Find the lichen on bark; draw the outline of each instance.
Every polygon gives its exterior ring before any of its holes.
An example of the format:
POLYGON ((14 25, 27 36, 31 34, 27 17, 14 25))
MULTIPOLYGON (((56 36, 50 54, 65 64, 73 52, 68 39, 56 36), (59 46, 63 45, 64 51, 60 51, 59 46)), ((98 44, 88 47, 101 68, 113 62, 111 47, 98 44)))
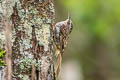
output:
MULTIPOLYGON (((36 74, 35 79, 38 80, 54 80, 54 74, 53 55, 53 48, 52 27, 54 16, 54 8, 53 1, 51 0, 14 0, 11 2, 12 0, 10 0, 9 4, 10 10, 9 9, 10 14, 8 15, 11 26, 10 26, 12 30, 11 31, 11 36, 12 52, 12 56, 13 74, 12 76, 13 80, 25 79, 30 80, 32 77, 32 65, 34 65, 36 74)), ((3 3, 5 3, 5 1, 2 1, 2 14, 5 15, 5 6, 3 6, 3 3)), ((0 32, 0 36, 4 37, 4 29, 2 34, 2 32, 0 32)), ((1 39, 4 41, 5 38, 1 39)), ((5 43, 1 44, 4 46, 5 43)))

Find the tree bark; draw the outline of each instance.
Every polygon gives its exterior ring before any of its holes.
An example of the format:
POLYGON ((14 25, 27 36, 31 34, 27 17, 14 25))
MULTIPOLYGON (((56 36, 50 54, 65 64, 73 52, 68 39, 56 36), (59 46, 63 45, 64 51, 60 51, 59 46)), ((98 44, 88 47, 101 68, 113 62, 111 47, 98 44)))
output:
POLYGON ((7 68, 5 67, 1 67, 0 74, 0 80, 45 80, 55 80, 54 68, 53 59, 54 54, 53 39, 53 27, 54 11, 54 7, 53 0, 7 0, 1 0, 0 5, 0 38, 2 39, 2 43, 0 45, 2 48, 7 50, 7 54, 6 58, 7 68))

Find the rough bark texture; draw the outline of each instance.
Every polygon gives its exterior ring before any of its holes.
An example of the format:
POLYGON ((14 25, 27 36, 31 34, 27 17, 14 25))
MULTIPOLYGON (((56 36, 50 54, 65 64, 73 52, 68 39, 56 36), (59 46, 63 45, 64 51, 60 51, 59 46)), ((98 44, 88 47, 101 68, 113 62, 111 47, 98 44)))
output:
MULTIPOLYGON (((55 80, 54 68, 53 61, 53 50, 54 52, 53 43, 52 27, 54 16, 54 8, 53 1, 51 0, 9 0, 8 3, 8 23, 11 30, 10 35, 10 39, 11 37, 10 43, 12 47, 12 57, 11 55, 12 61, 12 80, 55 80)), ((6 17, 5 19, 6 13, 6 5, 5 7, 6 2, 5 0, 1 0, 0 5, 0 38, 2 39, 2 43, 0 45, 4 50, 5 48, 5 42, 6 38, 5 33, 5 27, 6 17)), ((5 74, 5 71, 6 69, 2 67, 0 71, 0 80, 5 80, 5 77, 3 76, 9 76, 5 74)), ((8 68, 11 66, 7 65, 8 68)))

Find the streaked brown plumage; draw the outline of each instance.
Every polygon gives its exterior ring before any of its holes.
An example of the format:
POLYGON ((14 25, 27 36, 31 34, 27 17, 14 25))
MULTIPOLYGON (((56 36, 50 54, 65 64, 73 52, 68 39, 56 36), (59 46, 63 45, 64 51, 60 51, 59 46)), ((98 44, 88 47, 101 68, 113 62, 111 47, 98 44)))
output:
POLYGON ((55 44, 57 49, 56 50, 57 56, 58 54, 58 59, 56 71, 56 77, 57 77, 60 71, 60 68, 62 60, 62 56, 65 48, 66 48, 67 42, 69 38, 69 36, 73 28, 73 25, 71 20, 69 16, 67 20, 56 23, 54 31, 54 38, 55 44))

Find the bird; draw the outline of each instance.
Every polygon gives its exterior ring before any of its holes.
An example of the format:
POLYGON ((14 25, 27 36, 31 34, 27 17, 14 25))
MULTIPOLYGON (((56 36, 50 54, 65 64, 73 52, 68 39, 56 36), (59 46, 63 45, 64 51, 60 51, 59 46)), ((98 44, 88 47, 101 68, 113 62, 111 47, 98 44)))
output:
POLYGON ((73 24, 71 19, 69 15, 68 14, 68 19, 64 20, 66 21, 61 21, 56 23, 54 29, 54 40, 56 47, 56 55, 58 55, 57 65, 55 75, 56 73, 56 77, 58 77, 59 74, 62 61, 62 56, 64 52, 65 47, 66 49, 67 44, 70 34, 71 33, 73 28, 73 24))

